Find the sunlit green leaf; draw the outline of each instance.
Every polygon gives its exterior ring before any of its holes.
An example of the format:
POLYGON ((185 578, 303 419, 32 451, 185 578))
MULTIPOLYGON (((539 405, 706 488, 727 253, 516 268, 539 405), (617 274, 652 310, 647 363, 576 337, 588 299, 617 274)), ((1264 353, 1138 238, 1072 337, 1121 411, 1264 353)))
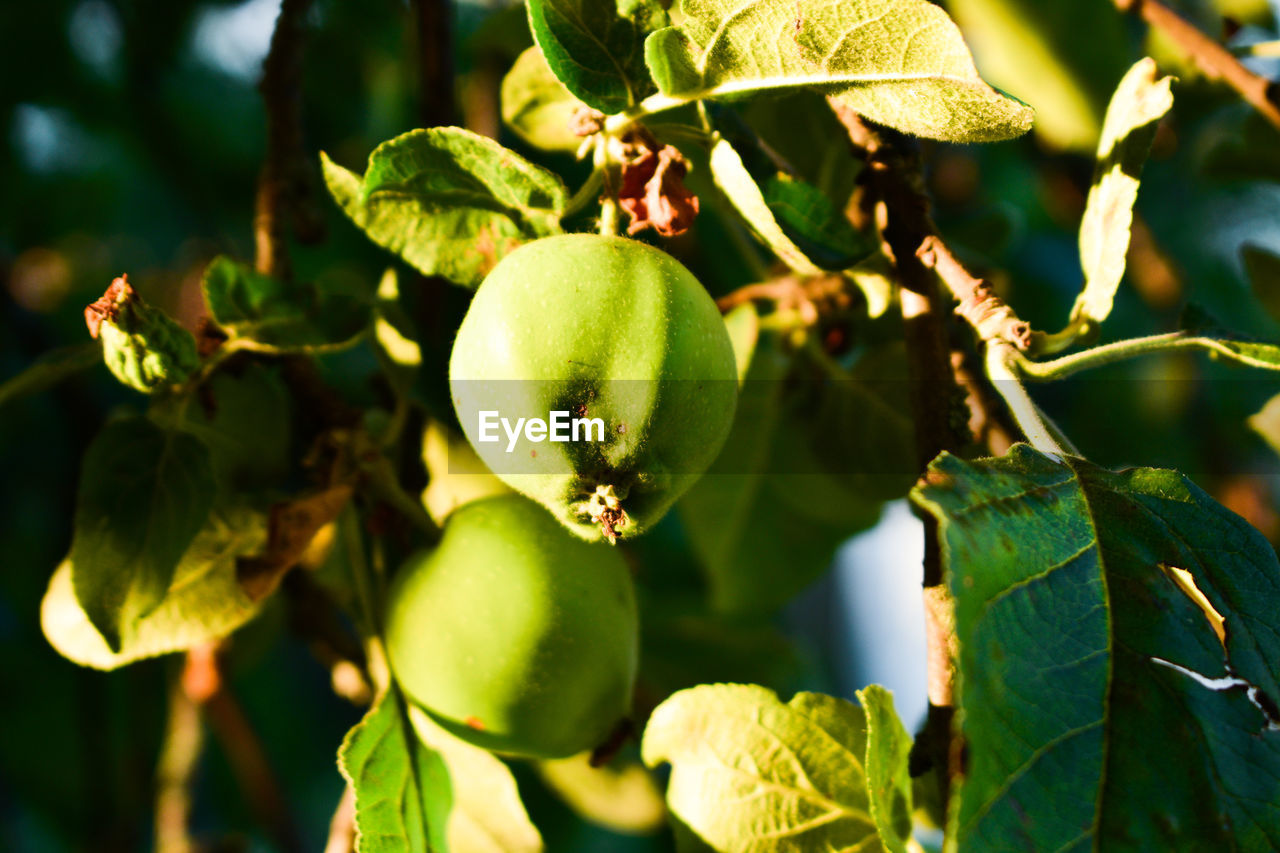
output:
POLYGON ((651 716, 642 741, 643 758, 650 766, 669 761, 672 767, 667 799, 673 818, 716 851, 745 851, 882 850, 871 813, 865 771, 867 729, 863 710, 848 701, 813 693, 800 693, 784 704, 771 690, 751 685, 707 685, 678 692, 661 704, 651 716))
POLYGON ((451 792, 445 831, 447 848, 450 853, 537 853, 543 849, 542 839, 524 809, 515 780, 507 766, 490 752, 462 741, 442 728, 420 709, 409 706, 409 718, 420 741, 436 753, 447 769, 451 792))
POLYGON ((396 687, 392 686, 381 696, 358 724, 347 733, 338 752, 339 768, 355 794, 357 853, 429 853, 448 849, 445 830, 453 795, 448 771, 441 755, 421 741, 415 732, 408 715, 408 706, 396 687))
POLYGON ((1036 110, 1035 133, 1055 147, 1086 153, 1096 148, 1106 106, 1116 81, 1123 75, 1130 60, 1130 46, 1123 17, 1117 14, 1112 0, 947 0, 945 5, 959 25, 986 80, 1030 103, 1036 110))
POLYGON ((540 49, 535 46, 524 51, 503 80, 501 91, 501 108, 504 122, 528 143, 546 150, 575 151, 584 140, 573 132, 571 122, 575 113, 585 106, 567 90, 550 69, 540 49))
POLYGON ((60 565, 53 576, 41 606, 41 623, 45 636, 58 652, 76 663, 99 669, 113 669, 137 660, 181 650, 228 635, 258 613, 262 602, 251 599, 241 588, 237 578, 237 559, 260 553, 266 543, 266 516, 246 509, 215 510, 182 557, 174 571, 173 580, 160 604, 134 624, 117 651, 111 650, 79 604, 72 588, 73 567, 70 557, 60 565))
POLYGON ((395 253, 425 274, 443 276, 461 285, 475 287, 502 257, 526 241, 560 232, 559 220, 568 196, 560 178, 489 139, 465 130, 453 127, 411 131, 380 145, 372 154, 363 180, 322 155, 322 164, 330 192, 346 213, 374 242, 395 253))
POLYGON ((842 0, 836 4, 807 0, 795 3, 684 0, 680 26, 655 32, 646 43, 646 56, 652 75, 662 93, 680 100, 737 97, 757 93, 806 87, 837 95, 845 105, 872 120, 911 134, 951 141, 993 141, 1021 135, 1031 127, 1032 109, 990 88, 978 74, 958 29, 941 9, 926 0, 842 0))
POLYGON ((892 693, 879 685, 872 685, 857 692, 857 697, 865 713, 867 725, 867 755, 865 764, 870 810, 885 848, 892 853, 907 853, 907 844, 912 832, 912 780, 908 771, 911 740, 894 708, 892 693))
POLYGON ((1154 60, 1147 58, 1135 64, 1119 85, 1109 107, 1098 147, 1097 168, 1080 229, 1080 256, 1086 279, 1085 288, 1073 308, 1072 318, 1100 323, 1108 316, 1125 270, 1134 207, 1139 189, 1139 178, 1159 121, 1172 107, 1171 77, 1160 77, 1154 60))
POLYGON ((592 766, 590 753, 583 753, 569 758, 539 762, 538 771, 544 782, 576 813, 589 821, 620 833, 635 834, 652 834, 662 827, 666 816, 664 800, 654 776, 633 760, 616 760, 601 767, 592 766))
POLYGON ((716 184, 747 222, 760 239, 790 268, 802 274, 817 275, 822 272, 793 242, 778 222, 760 188, 731 144, 725 139, 718 139, 712 147, 710 157, 711 172, 716 184))

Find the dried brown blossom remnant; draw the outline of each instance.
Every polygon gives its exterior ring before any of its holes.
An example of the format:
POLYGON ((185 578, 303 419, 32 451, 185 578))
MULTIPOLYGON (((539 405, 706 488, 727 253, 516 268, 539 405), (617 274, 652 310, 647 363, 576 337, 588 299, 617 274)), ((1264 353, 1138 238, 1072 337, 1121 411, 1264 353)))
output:
POLYGON ((647 134, 637 145, 631 146, 635 153, 623 162, 619 204, 631 217, 628 234, 633 235, 651 227, 664 237, 678 236, 688 230, 699 210, 699 199, 685 187, 683 180, 687 172, 687 166, 679 150, 669 144, 661 146, 647 134))
POLYGON ((583 106, 574 111, 570 121, 570 129, 576 136, 587 137, 599 132, 603 129, 606 117, 603 112, 589 107, 583 106))
POLYGON ((110 320, 114 321, 122 304, 136 296, 134 289, 127 283, 127 275, 121 275, 113 280, 102 296, 84 309, 85 320, 91 337, 98 339, 101 324, 105 321, 110 320))

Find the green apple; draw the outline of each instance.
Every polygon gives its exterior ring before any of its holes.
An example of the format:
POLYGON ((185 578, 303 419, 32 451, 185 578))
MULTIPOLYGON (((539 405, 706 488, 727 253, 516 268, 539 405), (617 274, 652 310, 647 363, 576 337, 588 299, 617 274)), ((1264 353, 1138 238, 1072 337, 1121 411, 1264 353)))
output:
POLYGON ((488 467, 507 484, 545 506, 570 530, 591 539, 635 536, 656 522, 714 461, 732 425, 737 395, 737 375, 733 348, 718 309, 698 280, 674 258, 654 247, 626 238, 579 234, 541 238, 506 256, 481 284, 459 329, 450 360, 451 395, 466 437, 488 467))
POLYGON ((589 543, 568 533, 545 510, 523 497, 509 494, 468 503, 451 513, 437 548, 410 559, 394 578, 385 623, 386 646, 391 667, 405 694, 456 735, 476 745, 507 754, 548 758, 569 756, 601 745, 629 712, 638 658, 638 619, 631 575, 620 553, 602 543, 589 543))

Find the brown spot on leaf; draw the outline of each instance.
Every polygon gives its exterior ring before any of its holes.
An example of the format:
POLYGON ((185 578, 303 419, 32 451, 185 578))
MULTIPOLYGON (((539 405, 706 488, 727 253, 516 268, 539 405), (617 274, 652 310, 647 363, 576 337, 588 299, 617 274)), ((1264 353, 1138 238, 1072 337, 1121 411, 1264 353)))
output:
POLYGON ((922 478, 923 484, 930 487, 940 489, 949 489, 954 488, 955 483, 952 476, 934 467, 930 467, 925 473, 922 478))
POLYGON ((283 576, 301 559, 317 533, 328 524, 335 520, 350 498, 353 490, 350 486, 341 485, 296 500, 275 504, 271 509, 268 524, 268 543, 264 553, 256 557, 238 559, 237 564, 237 580, 244 591, 254 602, 263 599, 273 591, 283 576))
POLYGON ((632 219, 627 233, 633 235, 651 227, 664 237, 678 236, 688 230, 699 210, 699 199, 685 187, 683 180, 688 168, 678 149, 669 145, 660 146, 648 133, 640 136, 633 148, 637 153, 627 159, 622 166, 622 184, 619 194, 619 203, 632 219))
POLYGON ((481 720, 474 716, 469 716, 463 721, 467 726, 477 731, 485 731, 485 726, 481 720))
POLYGON ((85 308, 84 314, 87 327, 91 336, 96 339, 99 334, 101 324, 105 321, 114 321, 118 313, 119 306, 131 299, 136 298, 136 293, 127 281, 127 275, 122 275, 114 279, 100 298, 85 308))

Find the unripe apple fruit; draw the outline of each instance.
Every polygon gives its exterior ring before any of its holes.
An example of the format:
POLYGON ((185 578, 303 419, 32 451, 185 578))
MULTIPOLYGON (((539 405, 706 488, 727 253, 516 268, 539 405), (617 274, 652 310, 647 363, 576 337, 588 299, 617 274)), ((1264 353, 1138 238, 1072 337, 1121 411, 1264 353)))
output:
POLYGON ((386 647, 391 668, 406 695, 457 736, 482 747, 507 754, 548 758, 572 755, 601 745, 629 713, 638 657, 638 620, 631 575, 620 553, 602 543, 589 543, 568 533, 545 510, 519 495, 504 495, 467 504, 451 513, 436 549, 411 558, 394 578, 385 623, 386 647))
POLYGON ((738 390, 734 353, 720 313, 700 283, 679 262, 661 250, 627 238, 578 234, 541 238, 506 256, 481 284, 460 327, 450 358, 451 396, 466 436, 488 467, 507 484, 544 505, 570 530, 591 539, 635 536, 657 521, 715 460, 732 424, 738 390), (561 437, 555 435, 555 418, 560 417, 561 437))

